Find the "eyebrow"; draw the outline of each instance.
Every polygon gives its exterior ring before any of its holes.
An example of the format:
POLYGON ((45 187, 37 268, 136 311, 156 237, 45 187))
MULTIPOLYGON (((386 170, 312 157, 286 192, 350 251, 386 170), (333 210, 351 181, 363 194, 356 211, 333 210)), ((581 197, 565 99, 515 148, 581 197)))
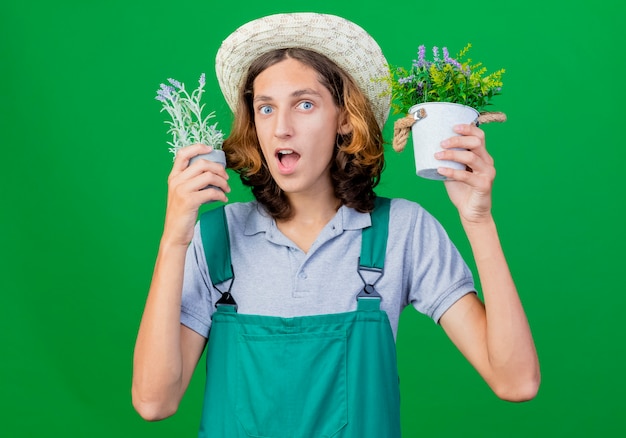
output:
MULTIPOLYGON (((306 89, 297 90, 292 93, 291 92, 291 97, 300 97, 304 95, 308 95, 321 96, 321 94, 313 89, 309 88, 304 88, 306 89)), ((263 95, 259 95, 254 97, 253 102, 259 102, 257 101, 265 102, 273 100, 272 97, 263 95)))

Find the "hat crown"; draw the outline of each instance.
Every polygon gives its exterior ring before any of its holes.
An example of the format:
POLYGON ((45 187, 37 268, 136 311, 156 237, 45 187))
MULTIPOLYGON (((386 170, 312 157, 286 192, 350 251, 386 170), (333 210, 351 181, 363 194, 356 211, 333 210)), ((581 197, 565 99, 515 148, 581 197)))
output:
POLYGON ((216 56, 216 72, 219 85, 230 108, 234 111, 237 103, 239 89, 251 63, 262 54, 278 49, 289 48, 302 48, 317 52, 332 60, 350 75, 368 98, 379 126, 382 130, 389 113, 391 95, 388 82, 383 79, 388 75, 387 62, 378 44, 367 32, 354 23, 338 16, 314 13, 293 13, 266 16, 244 24, 224 40, 216 56))

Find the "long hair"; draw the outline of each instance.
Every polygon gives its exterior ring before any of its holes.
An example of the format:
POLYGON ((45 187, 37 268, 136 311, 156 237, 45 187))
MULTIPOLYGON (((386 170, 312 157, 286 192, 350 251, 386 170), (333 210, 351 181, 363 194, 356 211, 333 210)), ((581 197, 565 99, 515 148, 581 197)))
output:
POLYGON ((224 142, 223 149, 227 158, 228 166, 238 173, 244 185, 251 187, 253 195, 268 211, 276 219, 286 219, 291 217, 292 211, 286 195, 273 179, 261 150, 254 123, 253 96, 253 83, 257 76, 269 67, 289 58, 294 59, 314 69, 318 74, 320 83, 329 90, 341 114, 352 127, 352 131, 344 136, 338 133, 330 171, 335 195, 342 204, 362 212, 371 212, 374 207, 375 194, 373 190, 380 180, 380 175, 384 166, 383 143, 382 134, 368 100, 351 77, 332 61, 323 55, 306 49, 296 48, 274 50, 262 55, 251 64, 240 91, 230 136, 224 142))

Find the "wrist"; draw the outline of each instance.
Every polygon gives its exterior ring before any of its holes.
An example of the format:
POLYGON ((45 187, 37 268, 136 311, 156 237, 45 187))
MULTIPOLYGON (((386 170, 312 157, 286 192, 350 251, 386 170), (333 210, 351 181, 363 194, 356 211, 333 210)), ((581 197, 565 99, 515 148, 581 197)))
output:
POLYGON ((461 223, 465 230, 482 229, 495 226, 495 221, 490 211, 486 213, 480 216, 476 215, 475 217, 469 218, 460 215, 461 223))
POLYGON ((197 214, 189 217, 178 218, 174 215, 167 214, 166 217, 160 245, 165 248, 171 248, 182 247, 187 248, 193 239, 195 221, 197 214))
POLYGON ((471 219, 471 220, 461 217, 461 223, 468 237, 471 241, 473 237, 479 237, 483 238, 487 234, 497 234, 497 231, 495 221, 492 215, 489 214, 479 219, 471 219))
POLYGON ((493 217, 480 221, 466 221, 462 223, 477 265, 487 261, 491 264, 494 259, 499 259, 503 255, 500 241, 496 225, 493 217))
POLYGON ((160 252, 173 252, 182 251, 186 252, 191 242, 191 238, 181 237, 169 234, 167 232, 163 234, 160 242, 159 249, 160 252))

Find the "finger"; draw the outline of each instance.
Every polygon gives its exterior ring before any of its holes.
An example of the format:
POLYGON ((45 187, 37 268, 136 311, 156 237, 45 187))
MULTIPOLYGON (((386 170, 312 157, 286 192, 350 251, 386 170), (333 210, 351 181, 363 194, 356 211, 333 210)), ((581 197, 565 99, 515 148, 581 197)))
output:
POLYGON ((496 176, 496 169, 493 167, 488 167, 480 171, 471 168, 463 169, 450 169, 452 168, 442 166, 437 169, 438 172, 450 180, 462 182, 479 190, 485 192, 489 191, 493 185, 493 182, 496 176))
POLYGON ((460 135, 465 136, 474 136, 480 138, 483 142, 485 139, 485 134, 483 130, 478 127, 474 124, 458 124, 453 127, 454 132, 460 135))
POLYGON ((484 161, 490 165, 493 165, 493 159, 485 147, 484 138, 479 137, 471 135, 473 136, 457 136, 444 140, 441 144, 442 149, 446 150, 455 149, 459 149, 472 151, 484 161))
POLYGON ((463 150, 451 150, 447 149, 436 153, 434 157, 439 160, 447 160, 456 162, 466 165, 472 172, 489 173, 493 167, 492 163, 485 162, 484 159, 473 151, 463 150))
POLYGON ((446 167, 440 167, 436 170, 450 181, 456 181, 464 183, 472 187, 479 192, 484 193, 489 193, 493 185, 493 181, 495 176, 495 172, 491 175, 485 173, 481 174, 465 170, 459 170, 446 167))
POLYGON ((461 142, 464 137, 474 137, 479 140, 480 143, 485 144, 485 134, 483 130, 477 127, 473 124, 459 124, 453 126, 453 130, 457 135, 450 138, 450 140, 456 139, 461 142))
POLYGON ((207 172, 213 173, 221 177, 226 180, 228 180, 229 176, 223 164, 215 162, 210 160, 204 159, 198 159, 188 166, 188 169, 184 170, 191 176, 195 176, 207 172))
MULTIPOLYGON (((210 185, 212 186, 205 186, 201 189, 197 191, 192 192, 190 196, 193 202, 199 205, 208 203, 216 201, 228 202, 228 198, 225 191, 220 188, 210 185)), ((227 190, 230 191, 230 189, 227 190)))
POLYGON ((224 192, 218 189, 210 188, 195 193, 191 196, 192 202, 198 205, 206 204, 217 201, 226 203, 228 202, 228 198, 224 192))
POLYGON ((458 135, 450 137, 441 142, 442 148, 454 148, 475 149, 480 148, 485 146, 485 141, 484 132, 478 128, 472 125, 455 125, 454 130, 458 135))
POLYGON ((484 143, 480 138, 473 136, 455 136, 444 140, 440 144, 442 148, 446 149, 453 148, 457 148, 471 150, 477 150, 484 147, 484 143))
POLYGON ((226 193, 230 192, 230 188, 224 179, 220 178, 213 174, 206 173, 185 181, 179 182, 171 187, 168 197, 168 204, 171 204, 174 211, 197 211, 200 205, 213 201, 220 201, 227 202, 228 200, 226 193))
POLYGON ((177 175, 173 175, 169 181, 169 197, 176 205, 187 205, 183 209, 196 208, 201 204, 214 200, 227 200, 226 195, 231 189, 227 181, 229 176, 220 164, 215 163, 204 160, 198 160, 206 162, 195 164, 177 175), (210 190, 206 188, 210 186, 215 187, 210 190))
POLYGON ((172 187, 189 183, 187 190, 196 191, 201 189, 209 185, 216 185, 228 192, 230 189, 227 183, 229 176, 222 164, 203 159, 196 160, 185 169, 179 172, 172 171, 169 180, 169 185, 172 187))
POLYGON ((197 191, 204 190, 206 187, 211 186, 218 188, 225 193, 229 193, 231 190, 226 178, 220 175, 210 172, 204 172, 193 178, 187 182, 189 190, 194 192, 197 191))
POLYGON ((213 149, 209 146, 201 144, 196 144, 188 146, 179 149, 176 153, 174 164, 172 170, 173 173, 178 173, 184 171, 188 167, 190 159, 200 154, 210 153, 213 149))

